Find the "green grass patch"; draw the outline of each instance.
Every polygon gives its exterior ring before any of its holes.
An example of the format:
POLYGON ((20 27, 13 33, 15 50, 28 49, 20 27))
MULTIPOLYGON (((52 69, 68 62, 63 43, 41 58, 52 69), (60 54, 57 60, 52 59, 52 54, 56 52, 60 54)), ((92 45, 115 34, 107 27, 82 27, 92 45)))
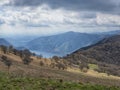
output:
POLYGON ((64 81, 61 79, 55 79, 57 80, 53 79, 55 80, 49 79, 36 78, 28 77, 30 78, 26 77, 13 77, 10 75, 8 75, 4 73, 0 73, 0 90, 120 90, 120 87, 110 87, 99 85, 85 84, 74 82, 68 82, 64 81))
POLYGON ((98 65, 94 64, 88 64, 89 68, 92 70, 98 69, 98 65))

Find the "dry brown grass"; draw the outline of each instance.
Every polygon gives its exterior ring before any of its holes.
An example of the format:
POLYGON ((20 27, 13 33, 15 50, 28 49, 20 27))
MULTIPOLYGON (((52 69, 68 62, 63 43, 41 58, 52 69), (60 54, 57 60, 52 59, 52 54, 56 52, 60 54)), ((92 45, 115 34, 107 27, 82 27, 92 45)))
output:
MULTIPOLYGON (((80 72, 80 70, 76 68, 68 68, 67 71, 55 69, 48 66, 47 65, 51 64, 51 60, 49 59, 38 59, 35 57, 31 57, 33 58, 33 62, 29 65, 25 65, 23 64, 21 59, 20 58, 20 57, 10 54, 5 56, 9 57, 8 58, 12 59, 13 64, 10 69, 10 73, 14 76, 16 77, 17 75, 17 77, 21 76, 32 77, 40 77, 45 78, 62 79, 68 81, 80 82, 85 83, 92 83, 106 85, 113 86, 111 85, 119 86, 120 84, 120 78, 119 80, 117 76, 116 78, 107 77, 107 76, 103 78, 101 74, 95 72, 89 71, 85 75, 85 73, 80 72), (39 62, 42 61, 47 64, 43 67, 39 65, 39 62)), ((7 73, 7 66, 5 66, 1 61, 0 64, 0 71, 6 71, 7 73)))

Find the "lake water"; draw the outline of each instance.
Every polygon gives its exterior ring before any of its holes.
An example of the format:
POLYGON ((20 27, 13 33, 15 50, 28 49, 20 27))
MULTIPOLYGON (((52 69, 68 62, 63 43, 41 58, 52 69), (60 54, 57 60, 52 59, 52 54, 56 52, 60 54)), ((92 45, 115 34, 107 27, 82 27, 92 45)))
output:
POLYGON ((40 51, 36 51, 30 50, 32 52, 38 54, 36 55, 41 55, 46 58, 52 58, 54 56, 64 56, 59 54, 54 53, 44 52, 40 51))

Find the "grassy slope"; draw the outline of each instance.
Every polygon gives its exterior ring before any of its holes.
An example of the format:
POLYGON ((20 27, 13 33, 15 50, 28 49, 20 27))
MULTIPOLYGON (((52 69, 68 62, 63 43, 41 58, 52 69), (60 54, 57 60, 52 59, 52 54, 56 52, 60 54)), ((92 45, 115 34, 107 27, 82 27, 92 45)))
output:
MULTIPOLYGON (((27 66, 23 64, 21 59, 19 57, 12 55, 6 55, 13 60, 13 64, 10 70, 10 74, 11 72, 12 77, 16 77, 12 79, 13 78, 8 78, 8 81, 4 81, 6 82, 2 84, 7 84, 10 79, 10 81, 12 80, 14 81, 15 78, 20 79, 20 82, 25 82, 27 82, 29 87, 30 84, 29 80, 28 80, 25 78, 25 81, 24 81, 23 77, 30 77, 29 78, 31 79, 35 77, 39 80, 38 81, 35 79, 32 80, 34 81, 30 83, 35 83, 41 82, 41 79, 39 78, 45 78, 58 79, 62 79, 66 82, 69 82, 70 80, 71 84, 71 87, 75 87, 73 86, 72 85, 78 85, 78 87, 80 87, 78 83, 78 82, 83 83, 87 83, 103 85, 112 86, 119 86, 120 84, 120 77, 112 77, 105 75, 105 77, 98 73, 96 75, 95 72, 90 71, 89 72, 85 74, 86 73, 82 73, 77 69, 76 71, 75 68, 69 69, 67 70, 69 71, 66 71, 55 69, 50 68, 45 66, 46 67, 40 67, 38 63, 39 63, 40 60, 36 59, 34 59, 32 63, 28 66, 27 66), (91 74, 90 74, 90 72, 91 72, 93 73, 91 74), (22 78, 18 78, 18 77, 22 77, 22 78), (91 75, 93 74, 94 72, 94 75, 91 75)), ((0 63, 0 71, 7 71, 7 67, 1 62, 0 63)), ((50 63, 50 60, 47 60, 48 64, 50 63)), ((12 82, 10 85, 14 84, 14 82, 12 82)), ((89 86, 88 84, 88 87, 91 87, 91 85, 89 86)), ((26 90, 28 89, 24 89, 22 90, 26 90)), ((59 90, 63 90, 65 89, 61 89, 59 90)), ((69 90, 71 89, 67 89, 65 90, 69 90)), ((18 83, 20 84, 19 81, 18 83)), ((35 85, 37 84, 32 84, 35 85)), ((36 86, 31 86, 34 87, 36 86)), ((102 89, 105 90, 107 89, 102 89)), ((2 82, 1 80, 0 82, 2 82)), ((16 80, 15 82, 17 82, 16 80)), ((16 88, 15 90, 17 90, 16 88)), ((29 88, 28 90, 30 90, 29 88)), ((31 90, 33 90, 32 88, 31 90)), ((44 90, 43 88, 42 90, 44 90)), ((73 90, 72 88, 71 90, 73 90)), ((76 90, 78 90, 77 88, 76 90)), ((83 88, 82 90, 84 90, 83 88)), ((94 90, 93 88, 92 90, 94 90)), ((99 90, 98 88, 97 90, 99 90)), ((102 90, 101 88, 100 90, 102 90)), ((47 84, 47 81, 46 82, 47 84)), ((57 85, 57 82, 56 83, 57 85)))
POLYGON ((0 72, 0 89, 3 90, 120 90, 120 87, 110 86, 111 87, 101 85, 93 84, 95 85, 91 84, 84 84, 80 82, 79 83, 75 82, 71 82, 63 81, 60 79, 46 79, 27 77, 14 77, 10 75, 9 76, 5 74, 0 72))

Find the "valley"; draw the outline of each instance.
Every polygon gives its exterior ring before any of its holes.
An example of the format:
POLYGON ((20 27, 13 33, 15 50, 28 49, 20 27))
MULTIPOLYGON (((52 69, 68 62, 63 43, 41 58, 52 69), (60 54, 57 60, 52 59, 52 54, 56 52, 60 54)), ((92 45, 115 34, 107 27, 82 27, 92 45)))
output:
MULTIPOLYGON (((110 75, 109 77, 107 74, 103 73, 96 73, 98 72, 91 70, 93 69, 89 69, 88 72, 85 73, 80 70, 81 69, 76 68, 73 66, 67 66, 67 69, 63 70, 56 67, 57 66, 53 67, 55 68, 51 67, 51 65, 53 62, 56 63, 54 60, 50 59, 43 58, 39 59, 36 57, 32 57, 34 56, 30 57, 34 59, 33 60, 29 65, 23 63, 22 59, 20 57, 13 54, 4 54, 0 53, 0 56, 3 56, 1 55, 7 56, 8 59, 12 61, 12 64, 10 68, 9 73, 12 77, 17 78, 25 77, 34 78, 34 77, 39 78, 45 78, 57 80, 61 79, 66 82, 72 81, 73 82, 89 83, 94 84, 95 82, 95 84, 111 86, 119 86, 120 82, 120 77, 110 75), (43 65, 39 63, 42 61, 43 63, 43 65)), ((7 65, 6 67, 3 62, 0 62, 0 71, 5 72, 7 73, 8 71, 7 65)))
POLYGON ((48 36, 21 36, 5 37, 5 38, 3 37, 6 41, 11 43, 11 45, 13 45, 16 49, 21 50, 26 48, 39 55, 42 54, 43 56, 48 58, 56 55, 59 56, 66 56, 66 55, 76 51, 77 50, 84 47, 88 46, 93 45, 99 41, 105 38, 105 37, 109 37, 115 35, 117 35, 120 31, 118 30, 114 31, 113 31, 101 33, 83 33, 70 31, 70 32, 63 33, 54 35, 55 34, 48 36))
POLYGON ((0 90, 120 90, 120 0, 0 0, 0 90))
MULTIPOLYGON (((79 49, 69 54, 60 57, 58 53, 58 55, 53 53, 54 54, 49 53, 44 53, 43 52, 44 56, 40 52, 36 53, 38 51, 33 51, 26 48, 25 47, 21 49, 16 48, 8 43, 7 40, 0 39, 2 43, 1 42, 0 49, 0 75, 4 75, 6 76, 1 76, 0 78, 8 78, 2 83, 5 84, 10 80, 15 80, 17 83, 16 79, 23 83, 26 81, 27 84, 30 85, 29 80, 35 81, 33 82, 36 84, 33 84, 32 88, 33 90, 33 87, 37 88, 36 90, 38 90, 39 84, 36 83, 39 82, 40 84, 44 84, 40 80, 46 81, 47 85, 46 87, 42 87, 40 88, 45 88, 45 90, 50 90, 51 87, 54 90, 53 88, 59 89, 65 87, 66 89, 73 90, 68 87, 65 85, 69 83, 71 88, 76 88, 76 90, 85 86, 86 88, 90 86, 92 90, 94 90, 95 86, 98 86, 95 88, 99 88, 97 90, 101 87, 102 89, 99 90, 105 90, 105 88, 115 88, 112 90, 119 90, 120 80, 120 64, 119 59, 120 51, 119 53, 120 45, 120 35, 111 35, 108 37, 107 35, 103 40, 102 38, 97 42, 88 46, 84 46, 83 48, 79 48, 79 49), (50 85, 54 83, 53 82, 59 86, 60 87, 54 87, 54 85, 50 85), (78 86, 72 86, 73 84, 78 86), (33 85, 38 85, 36 87, 33 85), (65 86, 63 84, 64 82, 65 86), (46 58, 45 55, 45 54, 46 54, 46 58)), ((15 90, 15 88, 16 87, 12 86, 11 87, 7 85, 7 88, 14 88, 13 90, 15 90)), ((28 90, 26 86, 22 85, 27 90, 28 90)), ((15 84, 20 88, 19 84, 15 84)), ((3 85, 0 87, 3 88, 3 85)), ((14 83, 13 81, 11 85, 14 83)))

